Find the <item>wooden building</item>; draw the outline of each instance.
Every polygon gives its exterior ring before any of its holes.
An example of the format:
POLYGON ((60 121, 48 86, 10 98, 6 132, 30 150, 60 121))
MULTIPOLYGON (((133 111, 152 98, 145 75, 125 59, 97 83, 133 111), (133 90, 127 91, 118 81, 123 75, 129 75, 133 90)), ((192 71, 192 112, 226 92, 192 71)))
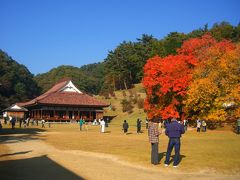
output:
POLYGON ((78 120, 81 118, 88 121, 92 121, 95 119, 103 118, 103 108, 109 106, 109 104, 102 102, 87 94, 82 92, 73 84, 71 80, 62 80, 45 93, 34 99, 30 101, 23 103, 18 103, 18 105, 24 107, 28 109, 30 118, 38 120, 43 119, 50 121, 65 121, 78 120))
POLYGON ((16 104, 13 105, 3 110, 4 114, 5 112, 7 116, 11 116, 16 118, 17 119, 24 119, 22 118, 26 117, 28 110, 26 108, 19 106, 16 104))

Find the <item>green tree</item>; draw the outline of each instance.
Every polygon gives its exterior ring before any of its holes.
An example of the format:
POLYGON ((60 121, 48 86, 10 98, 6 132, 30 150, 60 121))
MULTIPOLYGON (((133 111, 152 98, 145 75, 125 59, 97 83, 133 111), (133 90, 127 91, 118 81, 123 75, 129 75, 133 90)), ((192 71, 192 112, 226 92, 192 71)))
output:
POLYGON ((26 101, 31 99, 39 95, 39 88, 33 79, 33 76, 25 66, 18 63, 5 53, 4 51, 0 50, 0 103, 0 109, 6 108, 7 107, 14 103, 22 101, 26 101))

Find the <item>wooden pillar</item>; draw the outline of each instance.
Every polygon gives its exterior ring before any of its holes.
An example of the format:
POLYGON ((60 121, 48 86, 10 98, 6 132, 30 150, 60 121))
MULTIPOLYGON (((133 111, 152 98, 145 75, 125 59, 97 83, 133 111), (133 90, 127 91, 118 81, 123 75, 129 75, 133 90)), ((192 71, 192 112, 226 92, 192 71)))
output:
POLYGON ((56 119, 56 114, 54 109, 53 112, 53 118, 56 119))
POLYGON ((93 118, 93 113, 94 112, 90 111, 90 119, 92 122, 93 118))

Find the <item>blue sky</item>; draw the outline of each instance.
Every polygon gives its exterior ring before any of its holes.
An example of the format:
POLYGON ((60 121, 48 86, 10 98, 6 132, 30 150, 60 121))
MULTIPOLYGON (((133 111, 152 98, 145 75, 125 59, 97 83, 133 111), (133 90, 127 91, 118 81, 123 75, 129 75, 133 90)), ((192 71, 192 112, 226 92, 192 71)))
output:
POLYGON ((114 49, 117 45, 123 41, 134 41, 143 34, 150 34, 157 38, 162 38, 174 31, 187 33, 195 29, 203 27, 207 22, 210 28, 215 22, 227 21, 236 26, 240 21, 240 1, 236 0, 164 0, 72 0, 0 0, 0 15, 1 19, 0 28, 0 49, 8 53, 11 57, 27 67, 33 74, 44 73, 55 67, 62 65, 70 65, 78 67, 91 63, 104 61, 109 51, 114 49))

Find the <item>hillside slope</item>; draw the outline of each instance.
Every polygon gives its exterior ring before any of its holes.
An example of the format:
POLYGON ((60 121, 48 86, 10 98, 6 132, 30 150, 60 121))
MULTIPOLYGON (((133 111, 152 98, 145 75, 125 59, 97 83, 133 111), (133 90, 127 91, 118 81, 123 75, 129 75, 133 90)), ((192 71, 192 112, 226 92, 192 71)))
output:
POLYGON ((111 105, 110 107, 105 109, 104 111, 104 115, 107 116, 116 116, 112 119, 111 124, 117 125, 121 125, 125 119, 126 120, 127 120, 130 126, 136 125, 137 118, 139 118, 143 121, 143 125, 145 123, 146 115, 143 108, 138 108, 138 104, 135 99, 136 104, 133 102, 135 98, 137 99, 141 99, 143 100, 146 96, 145 91, 142 85, 143 84, 135 84, 134 88, 127 90, 122 90, 116 91, 114 92, 115 96, 114 98, 114 95, 110 95, 109 99, 104 98, 106 97, 100 96, 95 96, 100 100, 110 103, 111 105), (122 110, 122 106, 121 102, 125 99, 128 100, 132 99, 132 107, 133 105, 132 113, 124 112, 122 110))

